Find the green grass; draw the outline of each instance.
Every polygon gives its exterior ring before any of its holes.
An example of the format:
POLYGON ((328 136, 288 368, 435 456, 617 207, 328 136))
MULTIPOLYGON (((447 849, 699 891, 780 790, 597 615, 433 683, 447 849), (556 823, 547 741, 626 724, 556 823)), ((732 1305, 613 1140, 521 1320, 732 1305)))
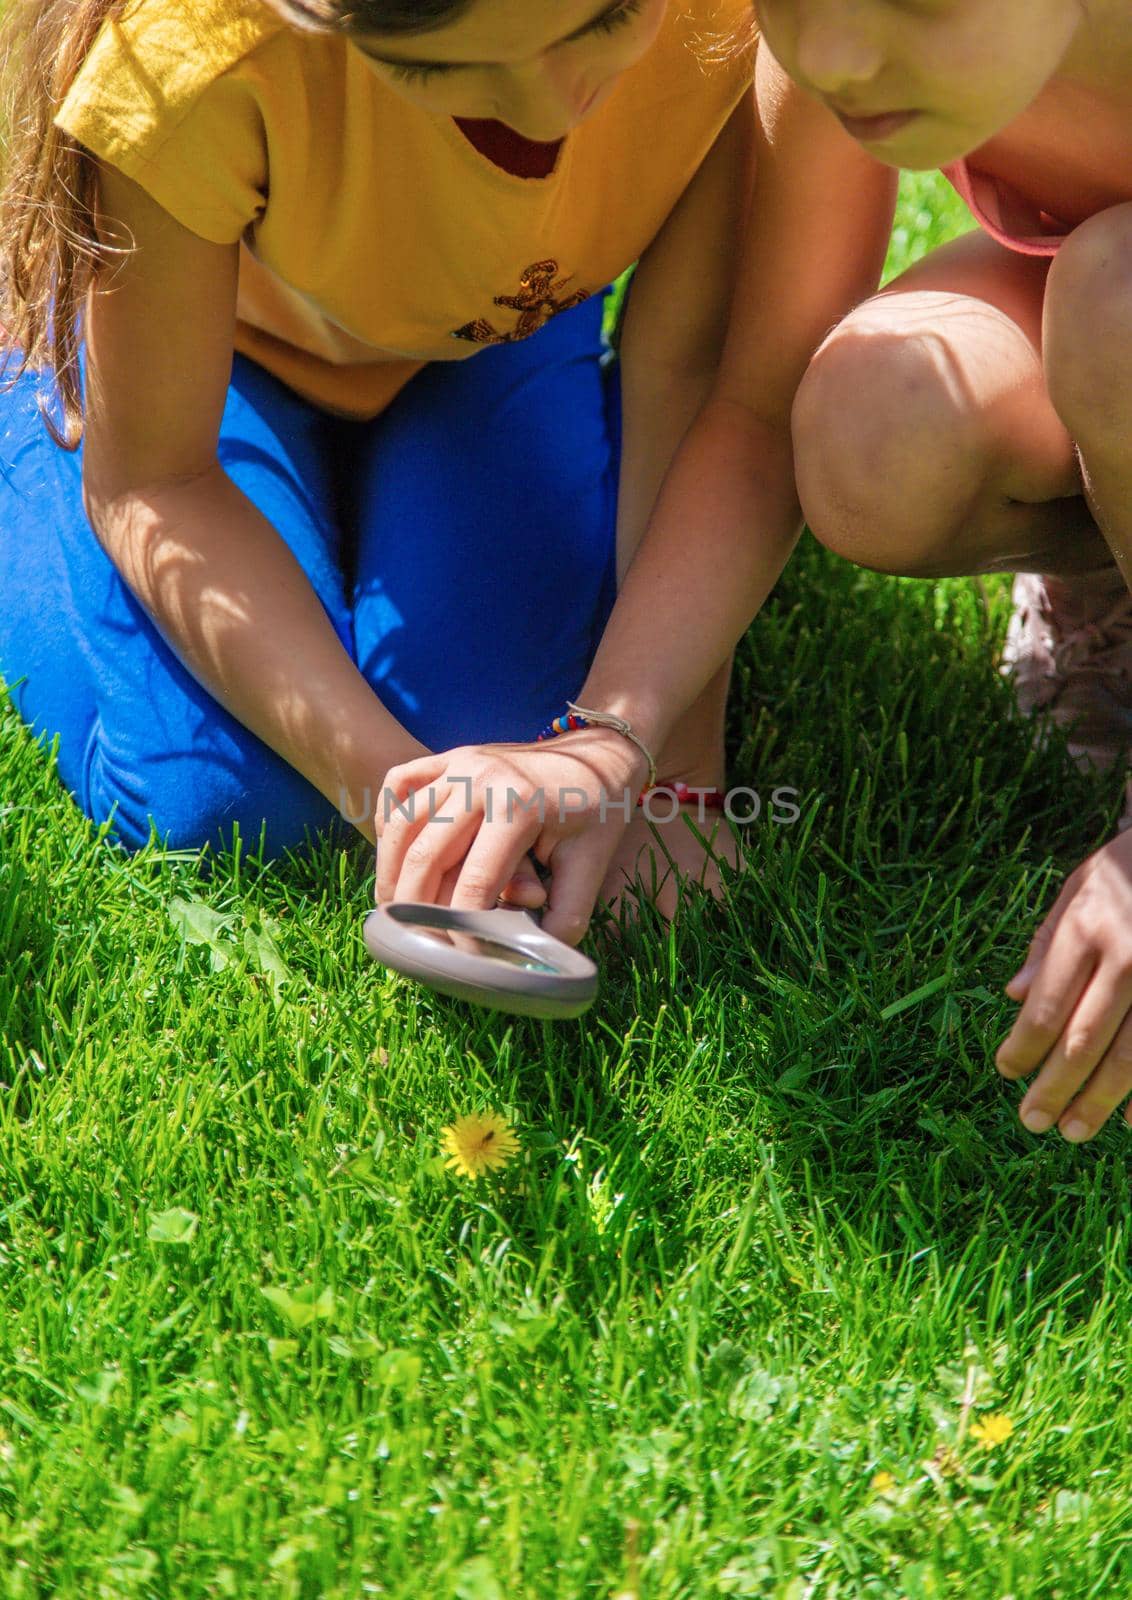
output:
MULTIPOLYGON (((323 848, 265 869, 238 851, 208 878, 191 856, 121 855, 86 823, 10 710, 0 744, 0 1596, 16 1597, 394 1597, 398 1600, 677 1600, 972 1596, 991 1600, 1124 1595, 1131 1581, 1128 1132, 1118 1126, 1080 1150, 1025 1135, 990 1058, 1014 1011, 1000 994, 1062 872, 1102 842, 1116 817, 1119 782, 1089 783, 1058 751, 1036 758, 991 662, 1006 625, 1008 580, 889 580, 837 561, 807 538, 740 652, 729 727, 736 782, 801 791, 802 820, 749 829, 750 866, 726 906, 695 911, 675 934, 646 923, 622 948, 602 947, 603 997, 582 1022, 556 1025, 490 1019, 382 974, 361 946, 369 852, 323 848), (507 1110, 523 1136, 523 1156, 494 1181, 471 1186, 443 1170, 438 1134, 453 1115, 481 1105, 507 1110), (1014 1424, 1009 1440, 984 1450, 971 1425, 997 1412, 1014 1424), (182 936, 194 901, 217 913, 198 944, 182 936)), ((920 179, 907 187, 897 244, 903 262, 934 240, 941 188, 920 179)))

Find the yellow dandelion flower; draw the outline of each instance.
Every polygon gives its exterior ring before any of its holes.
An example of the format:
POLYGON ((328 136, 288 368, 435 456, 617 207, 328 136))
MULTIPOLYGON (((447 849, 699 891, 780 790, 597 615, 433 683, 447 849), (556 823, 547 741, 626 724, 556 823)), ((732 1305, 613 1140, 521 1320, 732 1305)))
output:
POLYGON ((991 1414, 972 1423, 969 1430, 972 1438, 979 1442, 984 1450, 991 1450, 1007 1441, 1015 1430, 1012 1420, 1004 1414, 991 1414))
POLYGON ((462 1176, 478 1178, 482 1173, 504 1168, 518 1151, 518 1139, 513 1129, 500 1114, 493 1112, 464 1114, 442 1130, 441 1145, 447 1156, 445 1166, 453 1169, 462 1176))
POLYGON ((871 1480, 871 1489, 878 1494, 886 1494, 896 1486, 896 1480, 890 1472, 882 1470, 877 1472, 871 1480))

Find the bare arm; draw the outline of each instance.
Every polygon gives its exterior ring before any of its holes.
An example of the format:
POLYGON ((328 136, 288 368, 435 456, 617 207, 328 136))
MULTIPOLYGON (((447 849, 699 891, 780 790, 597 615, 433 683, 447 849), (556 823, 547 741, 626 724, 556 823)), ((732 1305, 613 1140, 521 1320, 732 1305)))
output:
MULTIPOLYGON (((423 754, 426 750, 387 712, 344 649, 309 581, 279 534, 224 473, 217 460, 217 440, 232 365, 238 247, 212 244, 187 231, 126 177, 104 166, 99 173, 102 215, 124 225, 136 248, 121 265, 109 270, 89 306, 84 496, 88 516, 103 547, 178 658, 215 698, 352 819, 376 802, 386 772, 392 764, 423 754)), ((359 830, 374 839, 372 815, 359 830)))
MULTIPOLYGON (((743 259, 721 368, 706 406, 683 440, 578 701, 627 716, 654 753, 725 661, 785 564, 800 530, 790 425, 796 389, 822 337, 878 282, 892 219, 896 175, 866 157, 829 114, 794 90, 768 54, 758 51, 759 125, 743 259)), ((459 773, 473 773, 476 802, 446 826, 409 832, 398 820, 382 837, 380 898, 431 899, 458 868, 453 906, 489 906, 528 847, 554 870, 546 927, 571 942, 582 936, 623 826, 605 803, 642 786, 645 765, 625 740, 603 730, 579 730, 545 746, 460 749, 459 773), (488 821, 488 795, 507 786, 528 797, 559 795, 558 815, 488 821), (560 800, 570 792, 569 815, 560 800)), ((676 431, 685 425, 665 385, 674 372, 706 377, 693 351, 710 349, 715 302, 696 307, 697 240, 685 241, 689 274, 674 273, 692 303, 693 339, 682 339, 679 318, 690 316, 683 299, 667 299, 659 257, 644 282, 652 302, 636 300, 633 338, 640 339, 644 368, 624 371, 626 385, 651 383, 648 403, 672 403, 676 431)), ((663 466, 659 452, 627 462, 625 534, 648 512, 648 474, 663 466)), ((407 793, 446 779, 448 756, 398 767, 394 787, 407 793)), ((698 205, 692 192, 662 246, 672 245, 698 205)))
POLYGON ((761 44, 756 78, 760 112, 756 181, 733 316, 720 374, 666 481, 649 528, 630 570, 579 701, 620 712, 632 721, 652 749, 660 746, 675 721, 717 671, 766 599, 796 544, 801 520, 794 483, 791 418, 794 396, 813 352, 829 330, 878 283, 892 218, 897 176, 862 153, 827 111, 796 88, 761 44))
MULTIPOLYGON (((723 360, 709 399, 682 441, 578 701, 626 715, 653 751, 660 751, 675 722, 721 668, 785 565, 801 527, 794 481, 791 417, 796 389, 820 340, 879 280, 892 217, 896 175, 869 159, 822 107, 800 95, 760 46, 757 76, 760 105, 754 181, 739 277, 723 360)), ((604 802, 641 787, 645 765, 627 742, 605 730, 587 728, 535 748, 486 746, 460 752, 459 772, 475 774, 476 802, 442 829, 431 823, 413 833, 398 820, 383 835, 378 885, 381 898, 435 899, 443 874, 461 870, 451 896, 453 905, 489 906, 526 848, 553 867, 549 909, 543 925, 573 943, 583 934, 620 832, 604 802), (509 785, 526 794, 584 796, 584 806, 545 820, 487 821, 486 794, 509 785)), ((639 300, 634 338, 657 345, 641 372, 625 371, 625 384, 652 382, 651 403, 664 398, 666 373, 697 370, 671 321, 685 310, 665 301, 657 259, 647 320, 639 300)), ((648 506, 648 473, 663 469, 659 450, 626 466, 631 505, 624 510, 626 543, 648 506)), ((447 778, 447 755, 397 768, 392 785, 406 794, 447 778)), ((696 200, 690 191, 684 221, 695 215, 696 200)), ((693 343, 704 350, 711 344, 699 331, 693 343)), ((688 262, 703 261, 692 240, 688 262)), ((709 300, 707 326, 718 311, 709 300)))
POLYGON ((645 531, 666 474, 683 439, 707 397, 723 353, 753 175, 755 111, 753 94, 746 94, 736 108, 701 167, 637 267, 630 291, 620 346, 623 432, 617 530, 618 577, 621 582, 645 531))

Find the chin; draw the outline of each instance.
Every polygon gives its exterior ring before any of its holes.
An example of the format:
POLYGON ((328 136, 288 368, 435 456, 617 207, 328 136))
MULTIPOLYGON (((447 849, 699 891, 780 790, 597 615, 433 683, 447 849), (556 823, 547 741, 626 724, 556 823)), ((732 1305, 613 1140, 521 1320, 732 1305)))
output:
POLYGON ((971 140, 956 136, 950 138, 918 136, 918 130, 902 140, 895 139, 888 143, 870 148, 870 153, 883 163, 901 169, 916 171, 930 171, 938 169, 962 159, 985 142, 985 138, 971 140))

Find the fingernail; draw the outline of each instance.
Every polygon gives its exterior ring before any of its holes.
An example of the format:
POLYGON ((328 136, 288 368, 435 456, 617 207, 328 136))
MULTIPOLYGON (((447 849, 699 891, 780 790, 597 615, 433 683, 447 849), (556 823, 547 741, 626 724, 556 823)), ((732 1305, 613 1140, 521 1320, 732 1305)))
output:
POLYGON ((1072 1119, 1061 1130, 1063 1137, 1070 1143, 1079 1143, 1090 1137, 1092 1130, 1087 1123, 1079 1119, 1072 1119))
POLYGON ((1045 1132, 1053 1125, 1054 1119, 1050 1114, 1034 1107, 1021 1113, 1021 1119, 1025 1127, 1034 1134, 1040 1134, 1045 1132))
POLYGON ((1022 967, 1008 982, 1005 987, 1008 988, 1014 987, 1030 978, 1033 974, 1035 968, 1032 964, 1027 964, 1022 967))

